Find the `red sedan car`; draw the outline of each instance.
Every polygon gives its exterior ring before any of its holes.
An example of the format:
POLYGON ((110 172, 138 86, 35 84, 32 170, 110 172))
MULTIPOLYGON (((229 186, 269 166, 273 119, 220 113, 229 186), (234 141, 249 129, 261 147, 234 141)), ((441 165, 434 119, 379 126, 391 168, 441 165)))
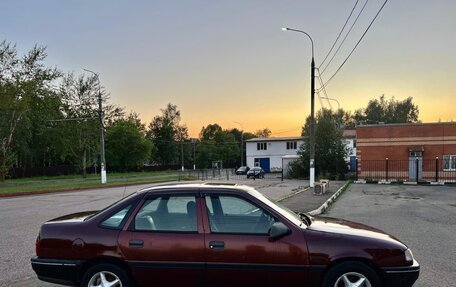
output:
POLYGON ((397 239, 378 230, 361 224, 330 218, 315 218, 305 214, 297 214, 273 202, 252 188, 244 186, 197 184, 155 187, 137 192, 101 211, 79 213, 51 220, 42 226, 36 241, 36 256, 31 259, 32 267, 41 280, 61 284, 86 287, 129 286, 249 286, 350 287, 412 286, 419 276, 419 267, 409 248, 397 239))

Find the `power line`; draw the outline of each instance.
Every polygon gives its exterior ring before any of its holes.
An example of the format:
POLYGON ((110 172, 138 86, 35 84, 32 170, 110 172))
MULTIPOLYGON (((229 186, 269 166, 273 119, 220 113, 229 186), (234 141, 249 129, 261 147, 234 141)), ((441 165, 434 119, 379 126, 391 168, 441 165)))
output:
POLYGON ((363 34, 350 53, 347 57, 342 63, 336 71, 324 84, 320 90, 323 88, 325 88, 329 83, 337 74, 348 60, 354 52, 358 46, 373 24, 389 0, 385 0, 385 1, 373 19, 363 34))
POLYGON ((317 90, 318 99, 320 103, 321 108, 323 108, 323 106, 324 106, 320 95, 318 91, 317 90))
POLYGON ((286 130, 284 130, 280 132, 273 132, 272 134, 276 135, 277 134, 281 134, 293 131, 302 129, 302 126, 300 126, 298 127, 293 128, 286 130))
POLYGON ((284 128, 276 130, 277 131, 273 133, 275 133, 287 131, 299 128, 301 128, 301 126, 296 126, 294 127, 284 128))
MULTIPOLYGON (((323 81, 322 76, 320 72, 320 70, 321 69, 317 68, 316 69, 319 75, 318 77, 320 84, 320 85, 322 88, 325 95, 325 97, 329 105, 331 110, 333 109, 332 104, 330 103, 328 95, 326 90, 324 86, 323 85, 323 81)), ((321 98, 320 95, 319 90, 317 93, 320 98, 321 98)))
POLYGON ((320 66, 322 66, 326 60, 333 50, 340 37, 349 21, 355 9, 356 8, 359 1, 360 0, 357 0, 354 5, 349 15, 342 28, 332 46, 329 51, 326 55, 323 61, 321 62, 320 66))
MULTIPOLYGON (((368 3, 369 1, 370 0, 366 0, 366 1, 361 9, 357 15, 350 28, 341 42, 338 47, 336 51, 333 55, 329 61, 325 66, 322 71, 321 74, 325 74, 324 73, 333 60, 340 50, 345 41, 348 37, 358 20, 368 3)), ((323 64, 320 65, 320 66, 321 67, 323 64)))

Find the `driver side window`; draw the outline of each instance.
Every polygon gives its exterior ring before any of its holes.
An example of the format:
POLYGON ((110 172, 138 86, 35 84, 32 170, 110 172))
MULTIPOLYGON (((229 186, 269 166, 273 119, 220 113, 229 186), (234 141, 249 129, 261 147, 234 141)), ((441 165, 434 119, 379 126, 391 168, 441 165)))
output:
POLYGON ((266 211, 247 200, 239 197, 227 195, 207 195, 205 199, 211 230, 212 233, 252 234, 267 235, 271 226, 275 222, 275 218, 266 211))

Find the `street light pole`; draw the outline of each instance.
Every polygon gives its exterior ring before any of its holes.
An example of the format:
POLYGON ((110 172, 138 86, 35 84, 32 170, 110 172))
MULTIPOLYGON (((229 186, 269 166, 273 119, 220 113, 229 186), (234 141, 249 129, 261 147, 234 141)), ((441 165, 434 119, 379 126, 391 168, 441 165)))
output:
POLYGON ((193 148, 193 170, 196 170, 196 139, 194 138, 192 138, 193 148))
POLYGON ((310 160, 309 164, 310 168, 310 178, 309 183, 310 187, 314 187, 315 183, 315 115, 314 117, 315 111, 315 107, 314 103, 315 95, 315 72, 314 49, 314 44, 313 40, 309 34, 301 30, 293 29, 284 27, 282 30, 287 31, 299 32, 305 35, 310 39, 311 43, 312 56, 311 65, 311 112, 310 135, 310 160))
POLYGON ((243 149, 243 125, 241 123, 234 121, 233 122, 240 125, 242 130, 241 131, 241 166, 244 166, 244 162, 243 149))
POLYGON ((85 71, 91 73, 96 76, 98 83, 98 104, 99 108, 98 115, 99 113, 100 131, 100 142, 101 164, 101 183, 103 184, 107 183, 106 163, 105 154, 105 150, 104 129, 104 124, 103 126, 104 119, 104 115, 102 105, 102 98, 101 87, 100 83, 99 74, 87 69, 82 68, 85 71))
POLYGON ((184 165, 184 150, 183 146, 184 146, 183 140, 181 140, 181 170, 183 171, 185 170, 184 165))

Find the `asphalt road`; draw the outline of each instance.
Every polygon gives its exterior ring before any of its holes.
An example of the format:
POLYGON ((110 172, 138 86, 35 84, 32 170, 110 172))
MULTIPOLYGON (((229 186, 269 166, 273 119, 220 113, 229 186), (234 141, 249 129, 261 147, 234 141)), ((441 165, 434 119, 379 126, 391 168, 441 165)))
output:
MULTIPOLYGON (((456 286, 456 268, 453 261, 456 256, 456 231, 454 222, 456 218, 456 187, 391 186, 379 185, 351 185, 330 210, 328 216, 340 217, 365 223, 382 229, 396 236, 406 243, 413 251, 422 268, 421 276, 415 287, 439 286, 444 287, 456 286)), ((149 185, 114 188, 18 197, 0 199, 0 286, 52 287, 58 286, 38 281, 30 266, 30 257, 34 255, 34 242, 40 225, 47 220, 66 214, 86 210, 95 210, 106 206, 125 195, 149 185)), ((300 181, 284 181, 253 180, 240 182, 255 187, 267 196, 277 199, 297 190, 302 190, 307 183, 300 181)), ((306 190, 282 202, 291 208, 307 211, 309 202, 319 199, 306 190)))
POLYGON ((343 218, 349 220, 361 222, 381 229, 397 237, 412 249, 415 257, 421 265, 421 275, 414 287, 428 287, 432 286, 447 287, 456 287, 456 187, 440 186, 371 185, 360 185, 354 184, 343 194, 329 211, 327 216, 343 218))

